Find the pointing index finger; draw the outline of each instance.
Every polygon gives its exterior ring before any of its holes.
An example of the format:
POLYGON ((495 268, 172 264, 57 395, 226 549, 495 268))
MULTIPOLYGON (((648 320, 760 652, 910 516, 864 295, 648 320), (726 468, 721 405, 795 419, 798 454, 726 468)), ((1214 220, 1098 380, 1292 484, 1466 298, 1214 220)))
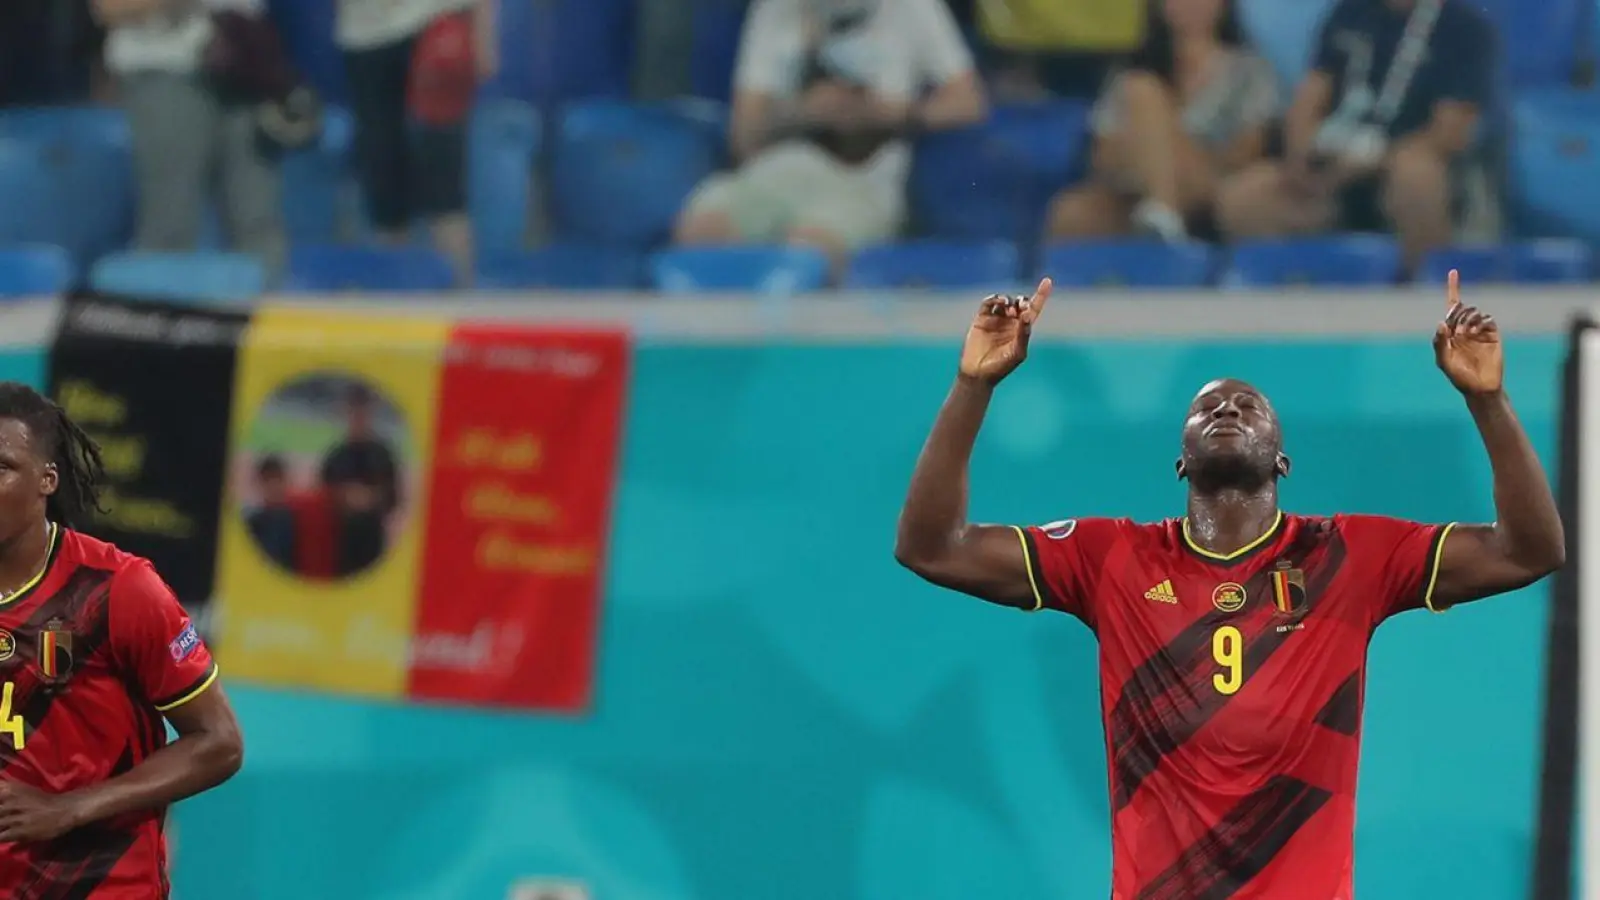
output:
POLYGON ((1034 293, 1028 311, 1028 319, 1030 323, 1037 320, 1043 311, 1051 293, 1053 284, 1050 278, 1046 277, 1041 280, 1034 293))
POLYGON ((1451 269, 1448 274, 1447 279, 1447 312, 1452 310, 1460 304, 1459 291, 1459 271, 1456 269, 1451 269))

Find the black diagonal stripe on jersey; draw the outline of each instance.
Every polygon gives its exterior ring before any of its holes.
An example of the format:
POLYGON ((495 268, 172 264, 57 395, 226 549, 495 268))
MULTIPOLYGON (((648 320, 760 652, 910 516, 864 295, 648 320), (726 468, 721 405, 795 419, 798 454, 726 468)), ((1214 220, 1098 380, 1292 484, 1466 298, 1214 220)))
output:
MULTIPOLYGON (((109 634, 108 599, 111 572, 81 567, 69 577, 67 582, 33 612, 22 628, 35 634, 52 620, 58 617, 69 623, 74 635, 73 652, 79 666, 104 644, 109 634)), ((23 716, 30 734, 41 727, 58 695, 58 691, 35 678, 19 679, 15 682, 17 694, 13 698, 14 711, 23 716)), ((16 758, 16 753, 6 745, 0 745, 0 773, 16 758)))
MULTIPOLYGON (((1238 617, 1218 612, 1207 614, 1142 663, 1126 681, 1108 720, 1114 777, 1112 799, 1113 812, 1125 807, 1166 756, 1181 747, 1232 699, 1211 688, 1209 682, 1214 670, 1211 649, 1212 634, 1217 626, 1226 622, 1244 623, 1238 617)), ((1334 530, 1307 525, 1301 529, 1282 555, 1306 575, 1305 595, 1308 613, 1337 572, 1345 559, 1344 546, 1334 530)), ((1257 672, 1295 633, 1277 630, 1269 618, 1258 621, 1259 633, 1246 636, 1245 672, 1257 672)), ((1264 568, 1245 582, 1247 596, 1264 597, 1271 573, 1264 568)))
POLYGON ((109 876, 117 864, 137 842, 138 830, 96 825, 77 830, 51 842, 35 852, 36 877, 16 893, 6 894, 13 900, 89 900, 109 876))
POLYGON ((1361 678, 1359 671, 1351 674, 1334 692, 1328 701, 1312 720, 1317 724, 1344 735, 1355 736, 1359 730, 1361 706, 1361 678))
MULTIPOLYGON (((57 840, 41 855, 43 872, 38 885, 38 900, 89 900, 110 875, 116 865, 137 841, 138 831, 134 828, 121 828, 108 822, 102 822, 70 833, 57 840)), ((132 767, 131 754, 126 749, 114 768, 124 771, 132 767)))
POLYGON ((1136 900, 1227 900, 1263 871, 1305 823, 1332 798, 1332 793, 1288 776, 1274 776, 1266 784, 1239 802, 1210 829, 1181 853, 1176 861, 1137 893, 1136 900))

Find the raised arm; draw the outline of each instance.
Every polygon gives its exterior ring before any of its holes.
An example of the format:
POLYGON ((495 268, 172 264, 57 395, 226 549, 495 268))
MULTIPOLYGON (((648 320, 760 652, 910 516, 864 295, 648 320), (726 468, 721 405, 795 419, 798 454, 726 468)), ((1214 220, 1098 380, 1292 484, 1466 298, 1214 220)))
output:
POLYGON ((1498 328, 1492 317, 1459 301, 1458 274, 1451 272, 1447 290, 1448 313, 1436 332, 1434 343, 1438 364, 1464 397, 1485 445, 1492 471, 1496 522, 1489 524, 1455 526, 1443 537, 1433 595, 1437 608, 1487 597, 1531 584, 1561 567, 1565 559, 1564 529, 1545 472, 1503 389, 1503 351, 1498 328))
POLYGON ((931 583, 1005 605, 1034 608, 1036 601, 1023 544, 1014 528, 968 523, 968 469, 974 444, 995 385, 1024 360, 1032 326, 1048 301, 1052 283, 1046 278, 1031 298, 990 297, 985 299, 965 341, 957 380, 939 413, 916 464, 899 522, 895 551, 897 561, 931 583))

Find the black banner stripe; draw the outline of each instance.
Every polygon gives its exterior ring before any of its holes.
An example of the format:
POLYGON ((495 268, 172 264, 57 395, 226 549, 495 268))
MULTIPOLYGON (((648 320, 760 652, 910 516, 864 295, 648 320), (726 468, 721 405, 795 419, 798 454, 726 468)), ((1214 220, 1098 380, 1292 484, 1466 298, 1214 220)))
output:
POLYGON ((227 481, 227 448, 238 343, 249 322, 248 314, 82 292, 68 298, 48 366, 49 393, 101 446, 108 469, 107 512, 83 530, 149 560, 203 627, 203 607, 213 591, 223 484, 227 481))
POLYGON ((1581 654, 1579 584, 1585 560, 1575 549, 1582 547, 1581 534, 1589 524, 1582 519, 1579 486, 1583 451, 1579 421, 1583 404, 1600 402, 1600 398, 1584 397, 1581 388, 1584 370, 1581 340, 1594 323, 1580 318, 1570 330, 1568 355, 1562 375, 1557 498, 1569 548, 1566 565, 1553 576, 1547 638, 1541 763, 1536 841, 1530 898, 1534 900, 1571 900, 1573 884, 1580 750, 1578 726, 1581 654))

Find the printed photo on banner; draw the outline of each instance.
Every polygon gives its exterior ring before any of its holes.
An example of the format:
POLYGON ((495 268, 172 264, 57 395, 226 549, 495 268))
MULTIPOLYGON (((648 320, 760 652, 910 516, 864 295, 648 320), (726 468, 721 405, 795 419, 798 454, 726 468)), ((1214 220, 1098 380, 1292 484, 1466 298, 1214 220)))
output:
POLYGON ((244 442, 232 462, 233 494, 255 547, 276 566, 302 578, 318 581, 351 578, 376 565, 412 517, 415 446, 400 408, 369 383, 344 373, 320 373, 296 378, 273 391, 255 415, 244 442))

